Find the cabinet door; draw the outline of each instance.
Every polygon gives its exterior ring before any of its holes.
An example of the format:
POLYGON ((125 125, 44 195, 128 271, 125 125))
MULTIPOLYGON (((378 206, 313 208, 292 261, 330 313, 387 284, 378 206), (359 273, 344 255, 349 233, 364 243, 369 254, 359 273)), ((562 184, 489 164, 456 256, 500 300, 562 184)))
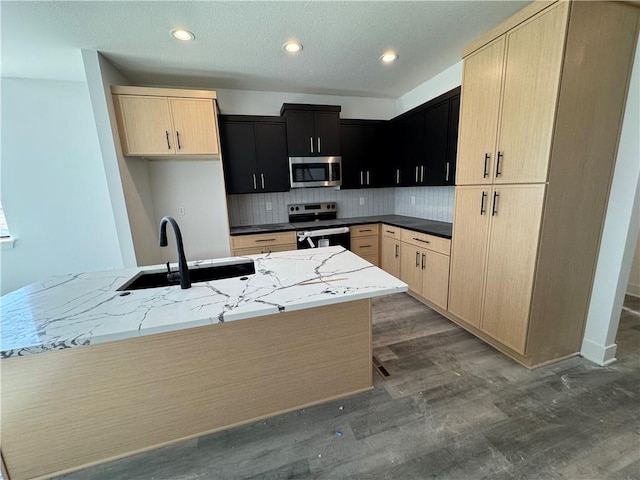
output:
POLYGON ((169 101, 175 134, 175 149, 177 154, 194 154, 213 155, 219 153, 217 129, 213 101, 208 99, 169 98, 169 101))
POLYGON ((502 343, 524 355, 525 349, 529 315, 545 187, 544 185, 507 185, 494 187, 490 209, 492 213, 489 240, 489 250, 486 271, 485 299, 481 329, 502 343))
POLYGON ((516 183, 545 182, 551 146, 562 63, 567 15, 569 4, 561 1, 559 6, 551 9, 519 27, 507 35, 507 57, 504 76, 504 88, 498 147, 498 158, 492 174, 495 183, 516 183))
POLYGON ((396 239, 390 237, 382 236, 381 245, 381 253, 380 260, 381 268, 390 274, 398 278, 400 277, 400 242, 396 239))
POLYGON ((120 116, 122 122, 121 135, 125 135, 122 143, 124 155, 157 155, 174 154, 173 126, 172 126, 167 98, 162 97, 129 96, 117 95, 120 116))
POLYGON ((377 125, 365 125, 363 128, 363 154, 362 165, 365 172, 364 178, 367 188, 379 187, 392 186, 394 178, 393 163, 390 152, 389 135, 385 124, 377 125))
POLYGON ((456 187, 454 211, 454 227, 452 239, 451 264, 448 308, 450 312, 473 326, 479 327, 482 309, 484 278, 488 236, 490 220, 490 197, 491 189, 487 187, 456 187))
POLYGON ((505 47, 505 40, 504 35, 468 57, 464 61, 464 66, 458 147, 458 156, 456 184, 461 185, 486 184, 491 182, 492 177, 491 173, 496 142, 501 92, 501 86, 505 47))
POLYGON ((288 152, 288 156, 292 157, 299 156, 308 156, 315 155, 317 150, 315 135, 314 112, 310 111, 287 111, 286 116, 287 142, 288 152))
POLYGON ((457 146, 459 131, 460 103, 460 96, 458 95, 450 99, 450 105, 448 137, 447 157, 445 175, 445 185, 454 185, 455 183, 456 168, 457 164, 457 146))
POLYGON ((398 123, 399 133, 398 139, 400 146, 400 185, 407 186, 420 184, 420 168, 424 166, 424 117, 422 113, 416 113, 402 120, 398 123))
POLYGON ((410 290, 418 294, 422 294, 422 289, 423 271, 421 266, 422 256, 425 250, 402 242, 400 254, 400 279, 408 284, 410 290))
POLYGON ((426 185, 445 185, 448 140, 449 118, 449 101, 447 101, 427 110, 424 114, 424 172, 421 176, 422 183, 426 185))
POLYGON ((257 175, 255 141, 253 122, 221 122, 220 129, 222 148, 222 156, 227 194, 253 193, 257 191, 257 175))
POLYGON ((362 162, 363 152, 363 127, 359 125, 343 124, 340 129, 342 156, 342 184, 341 188, 345 189, 356 188, 361 188, 364 183, 364 175, 362 162))
POLYGON ((289 191, 290 187, 289 172, 289 165, 287 152, 286 135, 286 128, 284 123, 267 123, 255 122, 254 129, 257 160, 258 189, 262 192, 280 192, 289 191))
POLYGON ((315 147, 316 155, 323 156, 339 156, 341 152, 340 147, 340 122, 339 113, 331 112, 314 112, 315 128, 315 147))
POLYGON ((449 279, 449 257, 429 250, 425 250, 423 263, 424 267, 423 272, 422 296, 436 305, 444 309, 447 309, 447 303, 449 279))

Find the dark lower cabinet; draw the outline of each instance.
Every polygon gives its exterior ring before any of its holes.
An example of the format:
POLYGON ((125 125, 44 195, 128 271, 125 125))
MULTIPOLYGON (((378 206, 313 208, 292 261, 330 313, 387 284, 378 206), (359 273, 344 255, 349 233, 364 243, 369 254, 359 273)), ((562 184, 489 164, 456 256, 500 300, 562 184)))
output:
POLYGON ((372 188, 390 186, 388 174, 385 170, 385 164, 391 165, 392 163, 389 153, 389 138, 387 126, 387 122, 381 121, 355 120, 342 120, 340 130, 343 179, 341 189, 372 188))
POLYGON ((269 117, 221 115, 219 121, 222 155, 224 170, 226 190, 228 194, 259 193, 288 191, 290 187, 285 123, 281 117, 269 117))

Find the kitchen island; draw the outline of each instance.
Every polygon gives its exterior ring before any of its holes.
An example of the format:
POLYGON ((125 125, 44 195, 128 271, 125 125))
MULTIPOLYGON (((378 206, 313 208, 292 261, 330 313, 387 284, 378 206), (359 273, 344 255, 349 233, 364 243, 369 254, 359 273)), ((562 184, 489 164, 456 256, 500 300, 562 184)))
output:
MULTIPOLYGON (((2 459, 10 479, 50 476, 175 442, 371 389, 371 297, 406 291, 407 285, 340 247, 254 255, 255 275, 198 283, 185 291, 176 286, 130 291, 116 290, 142 269, 134 269, 53 277, 40 284, 34 284, 2 297, 1 373, 2 377, 2 459)), ((190 263, 190 269, 229 261, 225 259, 190 263)))

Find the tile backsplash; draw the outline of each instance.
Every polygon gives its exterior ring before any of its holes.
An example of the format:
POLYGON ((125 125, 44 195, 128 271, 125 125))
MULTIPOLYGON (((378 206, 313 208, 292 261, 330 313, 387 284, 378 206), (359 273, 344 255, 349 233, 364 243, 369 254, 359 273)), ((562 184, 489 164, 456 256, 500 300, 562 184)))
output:
POLYGON ((238 195, 227 195, 230 225, 237 226, 276 223, 286 223, 288 219, 287 205, 297 203, 328 202, 336 202, 338 206, 338 218, 362 216, 396 214, 428 219, 452 222, 453 214, 454 187, 404 187, 398 188, 364 189, 354 190, 339 190, 331 188, 318 188, 294 189, 288 192, 238 195), (271 210, 267 210, 267 203, 271 203, 271 210))

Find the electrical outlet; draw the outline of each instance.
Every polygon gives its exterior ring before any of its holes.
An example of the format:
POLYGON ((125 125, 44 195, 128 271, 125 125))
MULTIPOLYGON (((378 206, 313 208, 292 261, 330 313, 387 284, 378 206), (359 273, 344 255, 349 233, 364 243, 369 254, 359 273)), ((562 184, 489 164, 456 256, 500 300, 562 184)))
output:
POLYGON ((365 204, 365 198, 363 197, 359 197, 359 203, 361 206, 365 204))
POLYGON ((180 206, 182 207, 178 207, 178 214, 181 215, 185 215, 185 211, 184 207, 180 206))
POLYGON ((415 205, 416 201, 415 200, 415 196, 411 196, 410 201, 411 199, 411 204, 414 205, 415 205))
POLYGON ((272 211, 272 203, 270 202, 266 202, 266 210, 268 211, 272 211))

